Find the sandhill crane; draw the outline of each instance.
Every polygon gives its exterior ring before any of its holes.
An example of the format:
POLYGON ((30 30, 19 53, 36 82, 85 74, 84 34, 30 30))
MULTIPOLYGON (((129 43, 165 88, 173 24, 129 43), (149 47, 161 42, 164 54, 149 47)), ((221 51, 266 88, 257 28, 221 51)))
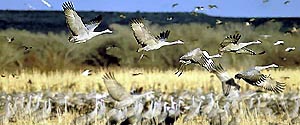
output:
POLYGON ((180 62, 183 64, 179 67, 178 71, 174 74, 178 74, 181 75, 183 71, 182 72, 182 68, 184 65, 188 65, 192 63, 198 64, 205 68, 208 71, 215 74, 218 77, 222 84, 222 87, 224 95, 227 96, 229 93, 231 86, 235 86, 238 90, 240 87, 239 85, 235 83, 234 79, 230 77, 228 73, 225 71, 221 65, 222 64, 216 65, 211 58, 213 57, 209 55, 206 51, 202 51, 198 48, 190 52, 180 58, 180 62))
POLYGON ((106 73, 103 77, 103 80, 106 87, 110 96, 115 100, 118 101, 115 106, 115 108, 119 108, 118 109, 129 106, 135 102, 135 101, 139 100, 144 97, 150 94, 151 94, 155 93, 153 91, 147 92, 143 94, 139 95, 132 95, 128 92, 125 89, 115 78, 113 73, 109 72, 110 73, 106 73))
POLYGON ((85 69, 87 70, 84 70, 81 74, 84 76, 88 76, 92 75, 91 71, 93 70, 85 69))
POLYGON ((87 24, 84 24, 82 21, 80 15, 79 17, 75 10, 72 2, 68 1, 69 2, 64 2, 62 6, 63 7, 67 25, 69 29, 71 32, 71 36, 69 37, 69 41, 75 43, 81 43, 85 42, 90 39, 98 35, 100 35, 106 33, 112 33, 112 31, 108 29, 105 30, 100 32, 94 32, 95 28, 101 23, 102 17, 101 15, 100 15, 93 19, 87 24))
POLYGON ((234 35, 230 35, 225 38, 220 44, 219 53, 220 51, 222 55, 225 52, 233 52, 239 54, 243 54, 258 55, 263 54, 266 52, 264 51, 263 51, 259 53, 257 53, 252 50, 248 48, 247 47, 247 46, 257 44, 261 44, 261 41, 258 40, 256 41, 245 43, 239 43, 238 41, 240 40, 241 36, 240 34, 236 34, 234 35))
POLYGON ((0 124, 7 124, 8 123, 10 118, 11 118, 13 114, 12 109, 12 104, 10 102, 11 100, 11 96, 7 96, 6 99, 5 107, 5 111, 3 115, 2 113, 0 116, 0 124))
POLYGON ((273 45, 275 46, 280 45, 284 45, 284 41, 283 40, 279 40, 275 42, 274 43, 273 45))
POLYGON ((51 108, 52 110, 50 99, 50 97, 47 102, 45 99, 44 104, 44 105, 43 109, 37 111, 32 113, 32 117, 34 118, 34 122, 38 122, 45 119, 49 118, 51 114, 51 108))
POLYGON ((208 5, 209 9, 218 8, 217 5, 208 5))
POLYGON ((106 121, 110 124, 115 124, 119 125, 121 123, 126 120, 126 118, 127 108, 123 109, 125 110, 117 109, 114 108, 109 111, 108 112, 106 116, 108 120, 106 121))
MULTIPOLYGON (((169 30, 162 32, 161 32, 159 36, 153 36, 151 33, 143 23, 143 20, 141 19, 132 19, 130 23, 134 36, 137 42, 137 43, 142 47, 138 48, 137 52, 145 51, 149 51, 158 49, 162 47, 162 46, 178 44, 184 44, 184 42, 180 40, 178 40, 171 42, 167 42, 166 40, 168 39, 170 32, 169 30)), ((144 54, 142 54, 140 58, 140 59, 142 58, 144 54)))
POLYGON ((12 43, 15 39, 16 38, 12 37, 6 36, 6 37, 8 43, 12 43))
POLYGON ((97 117, 98 111, 98 107, 99 101, 97 99, 99 98, 95 98, 95 107, 93 111, 89 113, 82 116, 78 117, 74 119, 72 124, 78 125, 85 124, 90 124, 90 121, 91 123, 93 119, 94 121, 97 117))
POLYGON ((168 103, 166 102, 164 102, 163 107, 163 109, 160 115, 157 116, 157 123, 159 124, 164 123, 165 120, 168 115, 167 108, 168 103))
POLYGON ((172 8, 173 8, 179 5, 178 3, 174 3, 173 5, 172 3, 172 8))
POLYGON ((201 106, 202 106, 202 101, 201 99, 198 105, 199 106, 193 107, 192 106, 189 110, 188 114, 184 117, 183 121, 186 122, 191 120, 199 114, 201 106))
POLYGON ((262 70, 273 67, 277 68, 279 66, 275 64, 270 64, 272 65, 264 66, 258 66, 252 67, 247 70, 241 72, 235 75, 235 78, 238 79, 242 79, 251 85, 261 87, 269 91, 272 91, 276 93, 282 93, 285 88, 285 83, 281 83, 273 80, 268 74, 268 76, 261 73, 259 72, 262 70))
MULTIPOLYGON (((213 58, 218 58, 223 57, 219 54, 218 54, 210 56, 207 51, 202 50, 204 51, 202 51, 200 48, 196 48, 191 51, 180 57, 179 62, 182 63, 179 68, 175 74, 177 74, 179 76, 182 74, 184 66, 186 65, 193 64, 198 64, 203 67, 207 69, 208 70, 206 67, 206 64, 202 61, 201 60, 202 56, 205 56, 210 59, 213 58)), ((211 59, 210 61, 212 61, 211 59)))
POLYGON ((283 3, 286 5, 290 3, 290 0, 287 0, 283 3))
POLYGON ((293 47, 289 47, 284 50, 287 52, 291 52, 295 50, 297 48, 293 47))
POLYGON ((204 10, 204 7, 202 6, 198 6, 194 7, 194 12, 198 12, 200 10, 204 10))
POLYGON ((219 25, 223 23, 223 21, 218 19, 217 19, 215 23, 217 24, 215 25, 219 25))
POLYGON ((204 63, 205 65, 206 63, 206 69, 212 73, 214 73, 218 78, 221 82, 222 83, 222 87, 223 93, 225 96, 229 95, 229 93, 232 85, 233 86, 238 90, 240 89, 240 86, 236 83, 235 83, 234 79, 229 76, 229 75, 224 69, 221 64, 217 65, 210 59, 209 60, 206 56, 202 56, 203 58, 202 59, 204 63))

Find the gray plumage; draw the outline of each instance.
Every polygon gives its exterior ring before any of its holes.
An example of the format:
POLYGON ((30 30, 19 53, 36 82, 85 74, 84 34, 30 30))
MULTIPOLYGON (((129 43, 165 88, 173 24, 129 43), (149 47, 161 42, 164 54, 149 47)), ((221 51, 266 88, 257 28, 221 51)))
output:
POLYGON ((137 42, 137 43, 142 47, 138 48, 137 52, 145 51, 149 51, 158 49, 162 47, 162 46, 178 44, 184 44, 184 42, 180 40, 177 40, 172 42, 168 42, 165 40, 167 40, 170 33, 170 31, 168 30, 160 33, 160 35, 156 36, 152 35, 151 33, 143 23, 143 20, 141 19, 132 19, 130 23, 131 28, 133 32, 135 38, 137 42))
POLYGON ((238 79, 242 79, 251 85, 261 87, 269 91, 272 91, 276 93, 282 93, 285 88, 285 83, 281 83, 274 80, 269 76, 271 75, 265 75, 260 72, 262 70, 272 67, 278 67, 277 65, 273 64, 272 65, 266 66, 259 66, 253 67, 247 70, 241 72, 235 75, 235 78, 238 79))
POLYGON ((265 53, 265 51, 264 51, 257 53, 254 51, 248 48, 247 47, 247 46, 257 44, 261 44, 261 42, 259 40, 251 42, 246 43, 242 43, 238 42, 240 40, 241 36, 240 34, 233 34, 235 35, 230 35, 225 38, 220 44, 219 52, 222 54, 225 52, 233 52, 239 54, 245 54, 256 55, 260 55, 265 53))
POLYGON ((176 73, 174 74, 177 74, 179 76, 182 74, 184 66, 186 65, 193 64, 199 65, 206 69, 206 70, 210 72, 210 70, 207 66, 207 64, 208 63, 213 62, 212 58, 218 58, 222 57, 222 56, 218 54, 211 56, 209 55, 207 51, 201 50, 200 48, 196 48, 191 51, 180 57, 179 61, 181 64, 176 73), (207 59, 207 63, 204 63, 206 62, 201 58, 205 58, 207 59))
POLYGON ((65 2, 64 2, 62 6, 64 11, 65 16, 67 25, 71 33, 71 35, 69 39, 70 42, 77 43, 81 43, 85 42, 90 39, 98 35, 100 35, 106 33, 111 33, 113 32, 108 29, 100 32, 94 32, 94 29, 101 23, 102 17, 101 15, 97 16, 96 18, 91 20, 89 23, 85 24, 82 21, 80 16, 75 11, 73 3, 69 1, 65 2))

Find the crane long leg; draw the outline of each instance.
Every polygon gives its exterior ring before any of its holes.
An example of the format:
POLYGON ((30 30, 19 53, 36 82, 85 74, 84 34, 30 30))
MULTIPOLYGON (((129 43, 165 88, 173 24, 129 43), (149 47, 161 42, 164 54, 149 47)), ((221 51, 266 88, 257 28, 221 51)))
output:
POLYGON ((144 54, 142 53, 138 61, 139 63, 140 61, 144 56, 144 54))
POLYGON ((140 61, 143 57, 150 58, 148 56, 143 53, 142 53, 138 61, 139 63, 140 61))
POLYGON ((179 76, 178 77, 183 73, 183 70, 184 64, 181 64, 177 71, 174 73, 179 76))

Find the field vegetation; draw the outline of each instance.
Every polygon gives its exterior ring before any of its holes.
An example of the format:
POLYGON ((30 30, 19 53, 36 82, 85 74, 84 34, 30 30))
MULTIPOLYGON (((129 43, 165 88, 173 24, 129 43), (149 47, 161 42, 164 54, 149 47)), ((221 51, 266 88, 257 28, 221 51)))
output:
MULTIPOLYGON (((218 94, 222 93, 220 81, 212 74, 197 66, 188 66, 182 76, 178 77, 174 74, 179 64, 178 59, 184 54, 194 48, 200 48, 207 51, 211 54, 216 54, 220 42, 228 35, 239 32, 242 36, 241 41, 246 41, 262 40, 262 45, 250 47, 256 51, 261 51, 265 50, 266 54, 257 56, 230 54, 225 54, 223 58, 215 60, 216 62, 221 63, 231 76, 251 66, 260 65, 265 65, 273 63, 280 65, 279 69, 271 69, 262 73, 269 74, 276 80, 288 84, 283 95, 292 93, 299 94, 300 85, 299 84, 300 80, 298 76, 300 73, 299 67, 300 57, 299 49, 300 41, 300 33, 284 33, 280 31, 282 24, 278 22, 269 21, 262 25, 256 26, 247 26, 243 23, 224 22, 224 24, 213 27, 208 24, 197 23, 181 24, 172 24, 162 26, 145 21, 151 31, 156 34, 167 29, 171 30, 170 40, 182 39, 186 43, 183 45, 164 47, 159 50, 145 53, 148 57, 137 63, 140 54, 136 52, 138 46, 134 38, 129 26, 114 24, 109 25, 114 33, 96 37, 86 43, 80 44, 73 44, 68 42, 68 33, 63 32, 35 33, 24 30, 9 29, 0 31, 0 48, 0 92, 14 94, 19 93, 42 92, 69 93, 89 93, 94 92, 103 93, 107 91, 102 80, 102 76, 107 72, 114 72, 117 80, 129 91, 133 88, 143 87, 143 91, 152 90, 170 94, 188 91, 206 94, 212 92, 218 94), (82 76, 81 73, 84 69, 92 69, 94 73, 90 76, 82 76), (272 46, 278 40, 285 40, 285 46, 272 46), (6 42, 5 36, 14 36, 16 40, 11 43, 6 42), (286 47, 296 47, 295 51, 289 53, 284 51, 286 47), (261 37, 261 35, 272 35, 268 38, 261 37), (29 50, 24 50, 24 46, 33 48, 29 50), (143 73, 134 77, 132 73, 143 73)), ((243 107, 240 124, 288 124, 292 122, 287 118, 285 113, 271 117, 262 116, 254 113, 248 113, 247 107, 243 107)), ((46 120, 40 123, 57 124, 55 123, 68 124, 79 114, 73 113, 61 114, 57 113, 55 118, 46 120)), ((244 81, 237 81, 241 86, 241 92, 256 91, 257 87, 248 86, 244 81)), ((187 124, 210 124, 204 117, 200 116, 187 124)), ((13 124, 35 124, 31 120, 26 119, 24 120, 18 120, 13 124)), ((176 123, 183 124, 183 116, 176 123)), ((101 125, 104 121, 96 121, 101 125)))
POLYGON ((45 71, 68 69, 81 69, 87 66, 103 67, 112 66, 143 68, 156 68, 163 69, 174 68, 178 66, 178 61, 179 57, 194 48, 200 48, 207 51, 212 54, 216 54, 220 43, 226 36, 237 32, 242 34, 241 42, 245 42, 257 40, 261 40, 262 44, 258 46, 251 46, 256 51, 261 51, 265 50, 266 54, 258 56, 254 56, 231 54, 225 54, 223 59, 218 60, 228 69, 238 69, 244 67, 274 63, 286 67, 284 68, 298 66, 300 61, 299 54, 299 33, 287 34, 280 31, 281 27, 281 23, 269 21, 263 25, 255 27, 251 26, 247 26, 243 23, 237 23, 225 22, 225 24, 212 27, 208 24, 200 24, 196 23, 184 24, 174 24, 161 26, 147 22, 151 31, 155 34, 168 29, 171 30, 170 36, 170 40, 175 40, 180 39, 186 42, 184 45, 178 45, 170 47, 164 47, 159 50, 152 52, 147 52, 148 57, 139 63, 135 63, 141 55, 136 52, 138 46, 132 34, 129 26, 115 24, 111 24, 110 27, 115 33, 94 38, 86 43, 82 44, 74 44, 67 42, 68 34, 64 32, 56 33, 50 32, 46 34, 42 33, 34 33, 22 30, 9 29, 0 31, 1 40, 0 45, 2 48, 0 51, 0 70, 11 71, 35 68, 45 71), (12 44, 7 43, 4 36, 14 36, 15 40, 12 44), (285 46, 272 46, 278 40, 285 40, 285 46), (288 53, 283 50, 288 47, 296 47, 296 51, 288 53), (24 50, 22 46, 32 47, 32 49, 24 54, 24 50), (261 35, 272 35, 268 38, 261 37, 261 35), (112 46, 117 46, 108 50, 107 48, 112 46))

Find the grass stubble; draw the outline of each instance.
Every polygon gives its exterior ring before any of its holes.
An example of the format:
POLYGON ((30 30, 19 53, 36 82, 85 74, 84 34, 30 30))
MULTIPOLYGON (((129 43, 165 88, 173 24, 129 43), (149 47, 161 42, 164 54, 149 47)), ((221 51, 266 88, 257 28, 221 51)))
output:
MULTIPOLYGON (((22 93, 42 91, 61 92, 70 92, 87 93, 96 91, 100 93, 107 92, 107 91, 103 82, 102 77, 106 72, 114 72, 116 79, 129 91, 131 87, 142 87, 146 90, 159 90, 162 92, 170 93, 183 90, 196 91, 202 90, 205 93, 213 92, 218 93, 222 93, 220 81, 213 74, 206 71, 196 69, 184 71, 184 73, 178 78, 174 73, 176 69, 162 71, 157 69, 150 70, 127 68, 112 68, 108 69, 93 69, 93 74, 90 76, 82 76, 80 71, 70 71, 72 70, 60 71, 42 72, 38 70, 28 70, 20 71, 14 78, 10 73, 6 72, 2 73, 3 77, 0 78, 1 87, 0 88, 1 92, 12 93, 22 93), (132 76, 133 73, 137 73, 139 72, 143 73, 142 75, 132 76)), ((265 74, 270 74, 275 80, 287 83, 286 89, 283 93, 292 92, 299 92, 300 87, 299 84, 299 78, 300 70, 290 69, 286 69, 282 70, 274 70, 264 71, 265 74), (287 79, 282 78, 287 77, 287 76, 291 78, 287 79)), ((266 124, 273 123, 288 124, 289 122, 283 118, 284 113, 275 119, 272 117, 259 116, 254 113, 249 113, 247 107, 243 107, 242 112, 242 120, 239 124, 266 124)), ((38 124, 68 124, 79 114, 70 114, 72 113, 61 114, 57 113, 57 117, 52 119, 45 120, 38 124)), ((199 124, 209 124, 209 121, 206 120, 204 116, 199 116, 191 122, 185 123, 190 125, 199 124)), ((241 86, 241 91, 245 92, 250 89, 255 90, 258 88, 247 85, 242 80, 238 82, 241 86)), ((36 124, 29 119, 17 120, 14 124, 36 124)), ((227 70, 231 77, 239 71, 234 70, 227 70)), ((179 124, 183 124, 183 116, 175 123, 179 124)), ((97 121, 97 123, 104 124, 104 121, 97 121)))

